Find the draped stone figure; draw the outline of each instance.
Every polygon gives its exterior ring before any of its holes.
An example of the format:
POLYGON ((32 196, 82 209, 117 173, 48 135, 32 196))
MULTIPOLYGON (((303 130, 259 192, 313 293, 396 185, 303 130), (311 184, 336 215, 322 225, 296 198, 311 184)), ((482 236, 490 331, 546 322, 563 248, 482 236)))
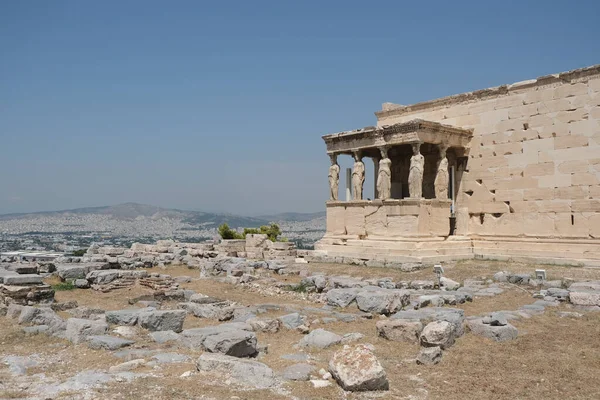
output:
POLYGON ((355 162, 353 166, 352 175, 353 200, 362 200, 363 190, 363 185, 365 178, 365 167, 361 157, 360 157, 359 153, 354 153, 355 162))
POLYGON ((413 144, 413 155, 410 160, 410 165, 408 181, 409 185, 409 196, 412 198, 422 198, 423 172, 424 174, 424 156, 420 154, 420 144, 413 144))
POLYGON ((446 152, 444 148, 441 152, 441 159, 439 163, 434 183, 435 191, 435 195, 437 199, 448 199, 448 185, 449 181, 448 164, 448 160, 446 157, 446 152))
POLYGON ((382 149, 381 152, 382 158, 379 162, 379 167, 377 181, 377 198, 384 200, 391 198, 391 166, 392 164, 391 159, 388 158, 387 153, 387 149, 382 149))
POLYGON ((328 177, 330 189, 330 201, 338 201, 339 185, 339 176, 340 168, 337 162, 337 155, 330 155, 331 163, 329 170, 328 177))

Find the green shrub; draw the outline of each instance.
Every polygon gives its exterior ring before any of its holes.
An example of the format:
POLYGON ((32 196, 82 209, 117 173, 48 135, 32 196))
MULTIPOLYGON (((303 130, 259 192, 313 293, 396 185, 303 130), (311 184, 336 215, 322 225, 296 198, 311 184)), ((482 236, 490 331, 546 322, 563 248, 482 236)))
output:
POLYGON ((73 284, 72 282, 68 281, 64 282, 62 282, 52 285, 52 288, 56 291, 64 291, 73 290, 76 288, 73 284))
POLYGON ((259 228, 245 228, 243 233, 244 237, 248 234, 266 234, 268 237, 268 239, 274 242, 279 241, 287 241, 287 238, 277 238, 281 233, 280 227, 274 223, 268 226, 264 225, 259 228))
POLYGON ((72 252, 72 255, 77 257, 81 257, 84 256, 87 251, 86 249, 80 249, 72 252))
POLYGON ((245 237, 245 233, 244 235, 240 234, 236 231, 231 229, 226 223, 223 223, 223 224, 219 226, 218 231, 222 239, 244 239, 245 237))

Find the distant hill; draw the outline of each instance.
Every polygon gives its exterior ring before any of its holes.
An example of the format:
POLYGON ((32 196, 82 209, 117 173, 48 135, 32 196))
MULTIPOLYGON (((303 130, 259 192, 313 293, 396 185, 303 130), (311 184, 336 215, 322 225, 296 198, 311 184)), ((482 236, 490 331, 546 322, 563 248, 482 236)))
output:
POLYGON ((309 221, 315 219, 322 218, 326 216, 326 212, 324 210, 323 212, 309 213, 300 213, 290 212, 271 215, 263 215, 256 218, 269 221, 300 221, 298 222, 305 221, 309 221))
POLYGON ((89 207, 65 210, 0 215, 0 220, 27 219, 42 216, 59 216, 92 214, 93 215, 106 215, 119 220, 134 220, 140 218, 146 218, 159 219, 164 218, 175 219, 193 225, 199 225, 209 227, 218 226, 226 222, 231 228, 246 227, 256 227, 267 224, 272 221, 307 221, 324 216, 324 212, 307 214, 291 212, 267 216, 251 217, 221 213, 212 213, 163 208, 150 205, 135 203, 125 203, 119 205, 95 207, 89 207))

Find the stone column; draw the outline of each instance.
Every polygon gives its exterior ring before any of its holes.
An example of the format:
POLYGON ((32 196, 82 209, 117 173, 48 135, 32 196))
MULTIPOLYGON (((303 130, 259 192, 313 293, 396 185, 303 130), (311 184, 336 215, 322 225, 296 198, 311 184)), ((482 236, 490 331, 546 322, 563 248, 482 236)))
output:
POLYGON ((388 156, 388 148, 386 147, 379 148, 381 155, 381 159, 379 162, 376 185, 377 189, 377 198, 384 200, 391 199, 391 168, 392 164, 391 160, 388 156))
POLYGON ((440 146, 440 158, 434 183, 435 191, 435 196, 437 199, 441 199, 448 200, 448 185, 449 181, 448 166, 448 160, 446 156, 447 147, 444 146, 440 146))
POLYGON ((424 156, 420 154, 420 147, 421 143, 416 143, 412 145, 413 151, 413 155, 410 160, 410 165, 408 181, 409 185, 409 194, 410 198, 422 198, 423 177, 424 167, 424 156))
POLYGON ((329 182, 330 192, 329 201, 337 201, 339 192, 339 176, 340 168, 337 162, 337 155, 334 153, 330 155, 331 165, 329 169, 328 178, 329 182))
POLYGON ((352 199, 351 186, 352 173, 352 169, 350 168, 346 168, 346 195, 345 200, 347 201, 351 201, 352 199))
POLYGON ((362 161, 362 157, 359 151, 355 151, 354 154, 355 163, 354 164, 352 174, 352 180, 353 200, 363 200, 363 186, 365 178, 365 167, 362 161))
POLYGON ((378 198, 377 179, 379 171, 379 166, 380 158, 378 157, 372 157, 374 169, 373 174, 374 179, 373 186, 373 199, 377 199, 378 198))

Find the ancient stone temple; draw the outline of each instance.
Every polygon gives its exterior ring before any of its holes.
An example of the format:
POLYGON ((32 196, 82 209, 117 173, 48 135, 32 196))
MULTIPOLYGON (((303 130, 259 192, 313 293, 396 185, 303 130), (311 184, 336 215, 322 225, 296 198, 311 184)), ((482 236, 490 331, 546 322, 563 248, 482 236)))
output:
POLYGON ((381 111, 376 112, 377 126, 323 136, 331 162, 329 173, 330 195, 327 204, 327 233, 315 248, 334 256, 391 262, 408 261, 434 261, 475 257, 595 265, 600 265, 600 65, 408 106, 385 103, 381 111), (340 168, 336 160, 343 154, 354 159, 353 170, 346 173, 346 198, 339 199, 340 168), (374 163, 375 199, 364 199, 365 161, 369 157, 374 163))

